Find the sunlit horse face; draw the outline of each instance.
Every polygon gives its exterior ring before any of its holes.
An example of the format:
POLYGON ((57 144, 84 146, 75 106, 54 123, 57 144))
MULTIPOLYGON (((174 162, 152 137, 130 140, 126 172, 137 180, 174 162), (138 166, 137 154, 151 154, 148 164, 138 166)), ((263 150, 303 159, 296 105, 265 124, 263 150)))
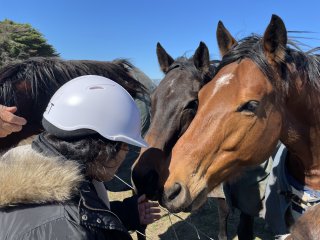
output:
POLYGON ((269 156, 276 145, 281 133, 282 121, 280 108, 282 99, 277 99, 277 91, 282 91, 282 87, 276 87, 279 83, 281 72, 280 63, 283 59, 287 38, 285 26, 279 17, 274 15, 262 38, 243 41, 230 49, 231 43, 235 41, 220 22, 217 33, 220 51, 223 56, 218 72, 212 80, 200 90, 198 111, 190 126, 174 147, 168 169, 168 176, 165 182, 161 201, 164 206, 173 212, 194 210, 204 203, 209 192, 220 183, 238 174, 243 167, 257 164, 262 162, 269 156), (256 54, 256 60, 252 54, 260 48, 260 56, 256 54))
POLYGON ((139 193, 147 193, 149 198, 155 198, 158 192, 159 171, 161 175, 166 174, 165 158, 169 156, 174 145, 178 139, 185 131, 194 117, 198 106, 198 93, 202 85, 207 81, 211 80, 215 67, 210 65, 208 48, 202 41, 191 59, 183 57, 174 60, 158 42, 157 47, 157 53, 159 64, 165 76, 151 96, 151 124, 145 138, 151 148, 142 151, 133 169, 132 177, 136 188, 139 193))

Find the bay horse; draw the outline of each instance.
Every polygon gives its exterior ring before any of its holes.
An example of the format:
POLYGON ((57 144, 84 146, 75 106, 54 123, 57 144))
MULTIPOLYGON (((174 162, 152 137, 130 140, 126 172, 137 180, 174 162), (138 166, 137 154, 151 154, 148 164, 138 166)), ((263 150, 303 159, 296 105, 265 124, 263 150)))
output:
MULTIPOLYGON (((223 58, 213 79, 200 90, 198 110, 195 117, 186 131, 176 143, 160 177, 161 186, 159 190, 161 196, 160 203, 172 212, 187 211, 192 211, 200 207, 206 200, 207 194, 219 184, 227 179, 236 178, 242 170, 259 164, 272 154, 277 145, 279 140, 286 145, 288 153, 284 160, 287 171, 297 181, 311 189, 320 190, 320 156, 319 145, 320 117, 318 109, 320 104, 319 93, 320 89, 319 57, 309 52, 305 53, 288 45, 287 31, 281 18, 274 14, 262 37, 252 36, 243 39, 231 47, 227 45, 220 49, 223 58)), ((272 229, 276 234, 287 230, 288 226, 283 216, 268 222, 277 221, 285 225, 286 230, 272 229)), ((281 213, 290 211, 291 198, 289 204, 281 213)), ((276 213, 279 208, 268 209, 276 213)))
POLYGON ((17 110, 16 114, 23 117, 27 120, 27 124, 23 128, 21 132, 13 133, 5 138, 0 138, 0 151, 4 151, 16 145, 24 139, 43 131, 41 123, 42 115, 50 99, 56 90, 67 81, 82 75, 100 75, 111 79, 118 83, 129 87, 129 89, 136 89, 137 91, 130 92, 134 98, 138 92, 144 92, 148 90, 135 79, 135 73, 141 77, 140 71, 128 61, 124 59, 120 59, 111 61, 75 60, 63 60, 59 58, 53 58, 35 57, 27 60, 10 63, 0 69, 0 104, 8 106, 17 106, 17 110))

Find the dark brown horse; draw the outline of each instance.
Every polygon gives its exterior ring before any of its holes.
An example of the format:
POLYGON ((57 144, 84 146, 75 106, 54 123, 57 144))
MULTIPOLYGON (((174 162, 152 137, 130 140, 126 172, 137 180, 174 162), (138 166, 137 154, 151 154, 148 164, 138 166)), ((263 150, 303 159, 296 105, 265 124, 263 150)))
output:
POLYGON ((245 168, 259 164, 272 154, 279 140, 285 144, 289 152, 286 159, 287 172, 296 180, 312 189, 320 190, 320 142, 319 138, 320 118, 318 109, 320 104, 319 92, 320 85, 319 56, 294 49, 287 45, 287 32, 283 21, 274 14, 271 21, 262 37, 252 36, 244 39, 231 47, 227 45, 220 49, 224 55, 215 78, 207 84, 200 90, 198 110, 194 119, 186 131, 173 148, 171 157, 160 177, 162 182, 161 197, 161 203, 171 211, 192 211, 201 206, 206 200, 208 193, 219 184, 227 179, 234 178, 245 168))
POLYGON ((146 193, 149 198, 156 199, 157 197, 156 187, 158 186, 158 173, 155 171, 148 172, 149 169, 155 169, 154 163, 159 164, 161 169, 161 162, 157 161, 149 161, 148 154, 151 154, 157 157, 168 157, 171 153, 171 151, 178 139, 185 131, 194 117, 197 110, 198 102, 198 92, 204 84, 211 80, 215 72, 216 67, 210 64, 208 47, 201 42, 193 57, 189 59, 185 57, 180 57, 175 60, 167 53, 159 43, 157 45, 157 51, 158 61, 165 76, 161 81, 151 96, 151 123, 145 138, 151 148, 142 150, 138 161, 140 168, 134 168, 133 177, 136 188, 141 193, 146 193), (147 180, 148 184, 144 184, 147 180))
MULTIPOLYGON (((39 57, 6 65, 0 71, 0 104, 8 106, 17 106, 18 110, 16 114, 27 119, 28 123, 23 127, 22 132, 14 133, 5 138, 0 138, 0 151, 3 151, 17 144, 22 140, 26 138, 42 131, 41 121, 43 113, 51 97, 58 88, 66 82, 76 77, 83 75, 100 75, 111 79, 122 85, 127 85, 139 92, 143 92, 145 88, 138 82, 132 74, 135 68, 132 64, 125 60, 105 61, 79 61, 73 60, 67 61, 57 58, 41 58, 39 57)), ((129 94, 136 95, 133 92, 129 94)))

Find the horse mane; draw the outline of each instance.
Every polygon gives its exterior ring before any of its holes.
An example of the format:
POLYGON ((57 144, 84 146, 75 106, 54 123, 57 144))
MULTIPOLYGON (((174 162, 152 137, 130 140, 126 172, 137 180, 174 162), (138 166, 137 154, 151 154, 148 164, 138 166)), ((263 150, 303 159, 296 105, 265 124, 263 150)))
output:
POLYGON ((173 69, 179 67, 182 69, 185 69, 191 72, 191 73, 195 79, 200 79, 201 81, 201 87, 203 86, 211 80, 212 80, 217 71, 217 68, 219 61, 217 60, 210 61, 209 69, 206 71, 199 71, 195 66, 193 61, 193 57, 188 58, 184 56, 182 56, 175 59, 174 63, 170 66, 166 74, 173 69))
POLYGON ((25 83, 24 87, 26 92, 28 87, 31 88, 29 93, 31 98, 36 100, 42 94, 46 94, 51 97, 57 89, 66 82, 74 78, 84 75, 98 75, 110 78, 122 86, 134 97, 139 93, 145 93, 146 90, 143 85, 136 80, 130 73, 130 69, 134 69, 134 66, 128 61, 124 59, 119 59, 112 61, 75 60, 64 60, 57 58, 34 57, 27 60, 10 63, 4 66, 0 71, 0 103, 7 105, 16 105, 19 110, 18 100, 17 102, 18 95, 17 86, 21 87, 21 83, 25 83))
POLYGON ((150 94, 155 90, 156 86, 156 84, 143 72, 138 68, 133 65, 133 64, 126 60, 120 59, 113 61, 123 65, 129 70, 130 74, 142 84, 147 92, 150 94))
MULTIPOLYGON (((299 47, 297 43, 293 39, 289 39, 288 43, 285 50, 285 56, 284 60, 281 64, 294 64, 295 66, 294 72, 288 74, 287 68, 283 67, 281 69, 281 76, 285 81, 288 85, 292 76, 295 75, 305 76, 307 78, 307 82, 312 85, 317 89, 320 90, 320 60, 319 55, 314 53, 319 50, 319 48, 315 48, 304 53, 299 47)), ((217 70, 218 71, 225 66, 233 62, 240 62, 243 58, 248 58, 252 60, 268 78, 271 82, 275 78, 274 73, 271 66, 268 62, 265 56, 261 39, 262 37, 254 34, 240 40, 222 59, 220 64, 217 70)))

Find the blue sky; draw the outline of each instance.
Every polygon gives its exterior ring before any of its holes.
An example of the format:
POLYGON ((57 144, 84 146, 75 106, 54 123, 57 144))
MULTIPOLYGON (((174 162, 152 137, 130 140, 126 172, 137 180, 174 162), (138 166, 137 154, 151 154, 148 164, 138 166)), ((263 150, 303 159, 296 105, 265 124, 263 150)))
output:
POLYGON ((298 35, 302 37, 313 38, 312 40, 301 39, 301 41, 308 44, 312 47, 320 46, 320 1, 276 0, 260 0, 223 1, 207 0, 203 1, 173 0, 92 0, 88 1, 80 0, 31 0, 25 1, 9 0, 0 0, 0 21, 6 18, 21 23, 29 23, 43 34, 50 44, 54 46, 64 59, 77 59, 112 60, 118 58, 126 58, 143 71, 152 79, 161 79, 163 75, 159 68, 156 53, 156 45, 159 41, 170 55, 175 58, 182 55, 191 56, 201 40, 205 42, 209 48, 211 59, 219 59, 215 34, 218 21, 222 20, 224 24, 237 40, 253 33, 263 34, 272 14, 276 14, 283 19, 288 30, 311 31, 315 33, 304 33, 298 35))

